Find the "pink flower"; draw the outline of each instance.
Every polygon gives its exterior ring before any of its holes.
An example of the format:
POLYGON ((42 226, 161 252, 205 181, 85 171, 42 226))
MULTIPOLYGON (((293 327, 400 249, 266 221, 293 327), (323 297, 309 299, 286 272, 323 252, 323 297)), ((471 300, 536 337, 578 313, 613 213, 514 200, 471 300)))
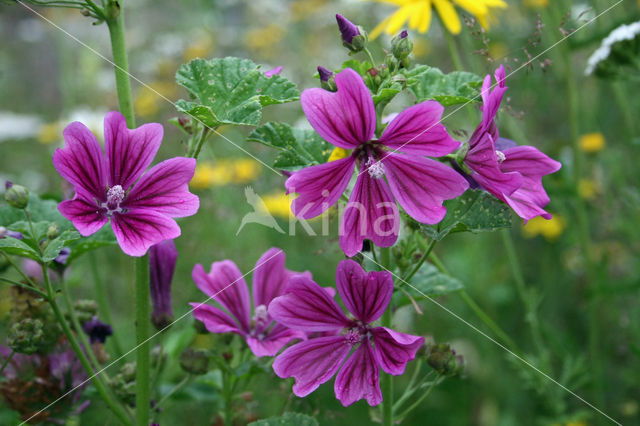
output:
POLYGON ((72 184, 76 193, 73 199, 61 203, 58 207, 63 216, 70 220, 83 236, 88 236, 96 232, 110 220, 112 228, 120 246, 125 253, 132 256, 143 256, 151 245, 180 236, 180 228, 172 218, 189 216, 198 212, 199 198, 188 191, 188 183, 194 175, 196 161, 190 158, 176 157, 159 163, 145 173, 160 146, 163 134, 162 126, 156 123, 146 124, 132 130, 128 129, 124 116, 117 112, 110 112, 104 118, 104 129, 106 156, 95 136, 80 122, 72 122, 64 129, 65 148, 56 150, 53 157, 53 165, 63 178, 72 184))
MULTIPOLYGON (((213 263, 209 274, 206 273, 202 265, 198 264, 194 267, 192 274, 193 280, 201 291, 221 305, 223 309, 200 303, 192 303, 194 316, 198 320, 202 321, 209 332, 216 333, 236 333, 243 337, 254 354, 258 357, 275 355, 281 348, 293 339, 305 339, 306 335, 302 332, 292 330, 278 323, 274 323, 266 308, 274 298, 283 294, 291 276, 297 273, 285 269, 285 254, 281 249, 272 248, 263 254, 256 264, 253 275, 253 293, 254 314, 251 318, 251 304, 248 287, 238 267, 230 259, 213 263)), ((311 277, 307 271, 303 276, 311 277)))
POLYGON ((491 91, 491 75, 486 76, 482 87, 483 109, 483 119, 469 141, 469 150, 464 161, 466 165, 472 172, 470 177, 472 186, 477 183, 481 187, 509 205, 516 213, 526 221, 538 215, 550 220, 551 216, 543 209, 550 201, 542 185, 542 177, 555 172, 561 168, 561 164, 547 156, 534 147, 528 146, 517 147, 515 142, 500 138, 495 119, 506 90, 504 66, 501 65, 495 72, 497 86, 491 91))
POLYGON ((292 210, 297 217, 308 219, 319 215, 337 202, 349 184, 356 164, 360 171, 341 222, 340 245, 345 254, 352 256, 362 249, 363 239, 369 239, 382 248, 392 246, 397 239, 399 227, 399 213, 394 197, 411 217, 422 223, 435 224, 442 220, 446 212, 442 201, 460 196, 468 187, 466 180, 450 168, 441 163, 424 157, 446 155, 459 147, 459 143, 451 138, 440 121, 444 108, 436 101, 428 101, 408 108, 394 118, 378 140, 374 140, 376 125, 376 113, 371 95, 360 76, 352 69, 346 69, 334 76, 338 90, 334 93, 318 88, 305 90, 301 96, 302 107, 311 125, 324 139, 337 147, 354 151, 346 158, 306 168, 293 173, 286 182, 287 193, 297 192, 300 196, 293 201, 292 210), (388 149, 396 150, 402 153, 392 152, 388 149))
POLYGON ((333 335, 322 335, 294 345, 287 349, 275 359, 273 366, 275 372, 280 378, 294 377, 296 381, 292 391, 299 397, 306 396, 337 374, 334 388, 336 396, 345 407, 363 398, 372 406, 383 401, 379 383, 379 368, 391 375, 402 375, 408 361, 412 360, 424 341, 422 337, 400 333, 384 327, 372 327, 371 323, 380 318, 389 305, 393 291, 393 282, 390 272, 365 272, 358 263, 348 259, 339 262, 336 273, 336 286, 344 304, 354 317, 346 317, 331 295, 308 277, 299 275, 292 277, 285 295, 275 298, 269 306, 269 314, 278 322, 291 328, 309 333, 319 332, 333 335))

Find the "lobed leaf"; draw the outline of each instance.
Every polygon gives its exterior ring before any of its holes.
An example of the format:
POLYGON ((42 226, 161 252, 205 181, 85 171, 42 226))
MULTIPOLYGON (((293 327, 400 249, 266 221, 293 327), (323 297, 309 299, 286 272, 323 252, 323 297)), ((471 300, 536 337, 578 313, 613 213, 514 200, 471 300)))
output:
MULTIPOLYGON (((403 284, 402 287, 412 298, 417 300, 429 297, 435 297, 458 291, 464 288, 463 284, 457 279, 440 273, 436 267, 429 263, 424 263, 418 271, 410 280, 409 285, 403 284)), ((393 301, 395 306, 402 306, 410 303, 409 296, 401 291, 396 291, 393 296, 393 301)))
POLYGON ((480 89, 483 79, 479 76, 470 72, 457 71, 445 74, 437 68, 430 67, 425 65, 420 65, 404 73, 407 78, 407 87, 416 97, 417 103, 429 100, 435 100, 439 102, 444 106, 448 106, 470 102, 480 101, 480 89))

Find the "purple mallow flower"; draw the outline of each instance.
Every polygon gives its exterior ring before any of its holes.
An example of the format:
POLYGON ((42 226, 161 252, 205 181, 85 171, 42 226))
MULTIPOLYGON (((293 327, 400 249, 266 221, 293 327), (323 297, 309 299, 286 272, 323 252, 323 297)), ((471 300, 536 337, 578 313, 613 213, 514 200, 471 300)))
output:
POLYGON ((153 308, 152 315, 152 322, 158 329, 162 329, 168 326, 171 322, 173 318, 173 313, 171 305, 171 284, 176 264, 178 253, 175 244, 173 240, 167 240, 152 246, 149 251, 150 283, 150 290, 153 308))
POLYGON ((482 121, 473 134, 469 142, 469 150, 463 162, 471 171, 472 186, 478 185, 509 205, 518 215, 527 221, 539 215, 549 220, 552 216, 543 209, 550 201, 542 185, 542 177, 555 172, 561 168, 561 163, 550 158, 531 145, 519 147, 513 142, 500 138, 495 119, 506 90, 504 66, 501 65, 495 72, 497 86, 491 91, 491 75, 486 76, 482 87, 483 111, 482 121))
POLYGON ((83 236, 88 236, 96 232, 111 219, 112 228, 120 246, 125 253, 132 256, 143 256, 150 246, 164 240, 178 237, 181 229, 172 218, 194 215, 199 207, 199 198, 188 191, 188 184, 195 171, 196 159, 177 157, 163 161, 144 173, 153 160, 161 143, 163 132, 162 125, 155 123, 146 124, 133 130, 127 128, 125 117, 116 111, 105 115, 104 128, 106 156, 97 140, 87 127, 78 122, 73 122, 66 127, 63 133, 66 143, 64 149, 57 149, 53 157, 53 164, 62 177, 72 184, 76 193, 73 199, 61 203, 58 207, 63 216, 70 220, 83 236))
POLYGON ((292 209, 297 218, 308 219, 318 216, 338 201, 349 184, 356 164, 360 171, 343 216, 340 229, 340 245, 345 254, 352 256, 362 249, 363 239, 371 239, 377 246, 391 247, 397 239, 399 227, 399 213, 394 197, 411 217, 422 223, 435 224, 442 220, 446 212, 442 201, 460 196, 468 187, 467 181, 448 166, 423 156, 444 156, 459 147, 459 143, 451 138, 440 121, 444 108, 436 101, 426 101, 408 108, 394 118, 379 139, 375 140, 376 114, 372 97, 360 76, 351 69, 346 69, 334 76, 338 90, 334 93, 318 88, 305 90, 301 96, 302 107, 313 128, 326 140, 335 146, 354 151, 346 158, 306 168, 296 172, 286 181, 287 192, 300 194, 292 203, 292 209))
POLYGON ((292 278, 285 295, 275 298, 269 306, 269 314, 277 321, 291 328, 309 333, 320 332, 332 332, 336 335, 316 337, 294 345, 287 349, 274 360, 273 369, 280 378, 294 377, 296 381, 292 391, 298 396, 306 396, 337 374, 334 388, 336 396, 345 407, 361 399, 366 399, 371 406, 381 403, 382 397, 379 382, 380 368, 388 374, 397 375, 403 374, 408 361, 412 360, 424 341, 422 337, 400 333, 384 327, 372 327, 372 323, 380 318, 389 305, 393 291, 393 282, 390 272, 365 272, 358 263, 348 259, 338 263, 336 274, 337 289, 346 307, 354 317, 347 317, 329 294, 307 276, 296 276, 292 278))
POLYGON ((357 26, 341 15, 336 13, 336 18, 339 29, 341 35, 342 41, 348 44, 352 43, 354 37, 355 37, 361 34, 357 26))
MULTIPOLYGON (((274 355, 285 345, 293 339, 306 339, 306 333, 292 330, 280 324, 275 323, 267 311, 267 307, 274 298, 283 294, 291 276, 298 273, 285 269, 285 253, 277 248, 271 248, 260 257, 254 270, 252 291, 254 307, 253 316, 251 316, 251 304, 248 288, 243 276, 234 262, 227 260, 212 263, 210 274, 206 273, 202 265, 198 264, 193 268, 192 277, 199 289, 222 306, 227 311, 205 304, 192 302, 194 317, 202 322, 211 333, 225 333, 232 332, 244 337, 250 349, 257 357, 274 355)), ((301 275, 310 277, 310 273, 307 272, 301 275)))
POLYGON ((82 326, 83 330, 89 337, 90 343, 105 343, 107 337, 113 335, 113 330, 111 326, 98 320, 97 316, 93 316, 92 319, 86 322, 82 326))

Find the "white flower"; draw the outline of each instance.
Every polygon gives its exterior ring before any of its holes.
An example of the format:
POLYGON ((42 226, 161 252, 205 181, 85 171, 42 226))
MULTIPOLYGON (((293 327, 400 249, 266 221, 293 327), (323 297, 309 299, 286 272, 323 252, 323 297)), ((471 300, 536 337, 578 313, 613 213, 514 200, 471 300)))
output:
POLYGON ((591 75, 600 61, 607 59, 611 51, 611 47, 616 43, 627 40, 633 40, 640 32, 640 21, 630 24, 625 24, 615 29, 602 41, 601 45, 591 56, 588 60, 586 69, 585 70, 585 75, 591 75))

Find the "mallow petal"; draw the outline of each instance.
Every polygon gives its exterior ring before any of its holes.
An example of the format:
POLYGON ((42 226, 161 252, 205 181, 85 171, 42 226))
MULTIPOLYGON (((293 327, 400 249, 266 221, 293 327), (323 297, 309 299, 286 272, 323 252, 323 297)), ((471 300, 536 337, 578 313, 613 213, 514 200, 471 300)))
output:
POLYGON ((308 395, 334 376, 351 350, 351 346, 344 336, 330 336, 316 338, 296 344, 287 349, 274 360, 273 367, 274 371, 279 378, 295 377, 296 382, 293 387, 294 394, 300 397, 308 395))
POLYGON ((345 363, 337 374, 334 387, 336 397, 346 407, 361 399, 365 399, 370 406, 378 405, 382 400, 382 395, 379 382, 379 367, 376 362, 371 345, 365 340, 345 363))
POLYGON ((269 356, 274 356, 287 344, 293 340, 297 339, 302 340, 306 340, 306 335, 303 331, 292 330, 285 327, 279 327, 271 330, 261 339, 255 337, 249 336, 246 337, 247 344, 256 357, 269 356))
POLYGON ((53 165, 63 178, 72 184, 75 190, 88 199, 94 198, 101 202, 106 201, 106 188, 107 184, 106 175, 106 161, 99 143, 91 131, 83 124, 79 122, 73 122, 64 129, 63 134, 65 141, 65 148, 56 150, 53 156, 53 165))
POLYGON ((238 324, 228 314, 222 310, 211 306, 205 303, 197 303, 193 302, 189 304, 193 307, 193 312, 194 318, 202 322, 210 333, 226 333, 233 332, 241 335, 245 335, 245 332, 239 328, 238 324))
POLYGON ((390 247, 396 242, 399 231, 399 212, 388 185, 382 177, 378 178, 372 177, 366 169, 362 168, 349 200, 345 208, 340 225, 340 232, 339 244, 345 254, 351 258, 362 249, 364 239, 370 239, 377 247, 390 247))
POLYGON ((292 211, 298 217, 304 219, 312 218, 321 214, 337 202, 346 189, 353 174, 355 163, 354 157, 350 156, 346 158, 326 163, 305 168, 295 172, 287 180, 285 184, 288 193, 297 193, 300 195, 292 202, 292 211))
POLYGON ((188 184, 194 175, 196 162, 193 158, 176 157, 164 161, 156 165, 143 175, 126 197, 121 206, 128 209, 143 208, 151 208, 155 211, 173 217, 185 217, 195 214, 199 207, 199 200, 197 196, 189 192, 188 184))
POLYGON ((317 88, 304 90, 301 96, 301 104, 307 118, 314 129, 326 140, 336 146, 347 149, 351 149, 373 138, 376 126, 376 115, 371 95, 363 80, 354 70, 348 68, 335 75, 335 81, 338 89, 335 93, 317 88))
POLYGON ((147 209, 140 209, 136 210, 131 210, 124 213, 113 213, 111 220, 112 229, 120 246, 125 253, 131 256, 143 256, 151 246, 165 240, 177 238, 181 233, 180 228, 174 220, 166 216, 147 209))
POLYGON ((445 107, 435 101, 426 101, 406 109, 395 117, 384 131, 379 141, 390 148, 409 154, 432 156, 444 156, 459 148, 460 143, 451 138, 446 129, 440 122, 445 107))
POLYGON ((285 268, 286 255, 280 248, 271 248, 259 258, 254 269, 252 283, 252 293, 255 306, 263 305, 268 306, 271 301, 276 297, 282 295, 289 276, 285 268))
POLYGON ((315 332, 330 331, 351 326, 351 321, 346 317, 338 305, 326 291, 316 283, 304 275, 296 275, 290 279, 285 295, 277 297, 271 302, 268 308, 269 315, 277 322, 290 328, 307 332, 315 332))
POLYGON ((57 208, 64 217, 71 221, 81 235, 86 236, 92 235, 104 226, 108 222, 108 218, 106 214, 106 209, 100 208, 92 201, 88 201, 76 194, 74 199, 61 202, 57 208))
POLYGON ((380 318, 388 306, 392 296, 393 290, 393 281, 391 275, 388 271, 372 271, 367 273, 357 262, 349 259, 344 259, 338 264, 336 272, 336 283, 337 289, 347 309, 358 319, 367 324, 375 321, 380 318))
POLYGON ((220 261, 212 263, 209 274, 207 274, 201 264, 196 264, 192 271, 192 278, 200 290, 215 301, 219 303, 236 318, 242 330, 249 333, 250 327, 250 304, 249 293, 247 285, 242 274, 234 262, 229 260, 220 261))
POLYGON ((449 167, 437 161, 421 157, 388 153, 384 158, 383 162, 388 181, 394 196, 409 215, 421 223, 434 224, 440 222, 446 213, 446 209, 443 205, 443 200, 452 199, 464 193, 469 185, 466 179, 449 167))
POLYGON ((371 330, 373 336, 375 357, 381 367, 386 373, 394 375, 403 375, 406 365, 410 360, 414 359, 417 351, 424 343, 424 337, 410 335, 394 331, 384 327, 377 327, 371 330))
POLYGON ((505 159, 500 166, 502 171, 507 172, 518 172, 525 177, 534 178, 540 178, 545 175, 553 173, 559 170, 563 165, 559 162, 552 159, 533 146, 517 146, 503 150, 505 159))
POLYGON ((128 129, 125 117, 117 111, 111 111, 104 118, 104 130, 105 144, 108 168, 108 182, 110 186, 119 185, 126 190, 138 179, 151 163, 161 144, 163 133, 163 126, 157 123, 145 124, 135 129, 128 129))
POLYGON ((486 190, 496 196, 500 194, 511 194, 522 185, 522 176, 516 172, 506 172, 501 170, 493 139, 487 132, 477 132, 471 137, 470 145, 470 149, 465 159, 465 163, 472 171, 472 177, 486 190))

